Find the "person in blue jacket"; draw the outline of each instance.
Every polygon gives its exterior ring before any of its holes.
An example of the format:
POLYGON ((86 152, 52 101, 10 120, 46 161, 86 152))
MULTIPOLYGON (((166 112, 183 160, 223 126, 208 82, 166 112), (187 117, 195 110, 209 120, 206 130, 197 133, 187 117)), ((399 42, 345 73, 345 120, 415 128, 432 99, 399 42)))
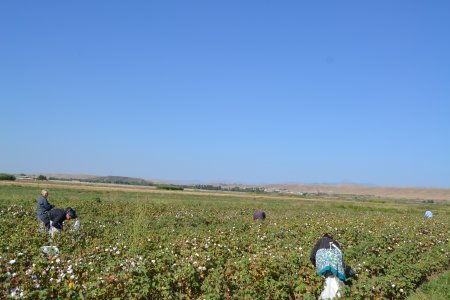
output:
POLYGON ((433 213, 432 212, 428 210, 428 211, 425 212, 424 218, 427 219, 431 219, 433 217, 433 213))
POLYGON ((47 197, 48 199, 48 194, 49 194, 47 190, 43 190, 42 189, 40 198, 38 199, 37 206, 37 219, 42 222, 46 225, 49 224, 49 219, 48 212, 55 207, 49 203, 47 197))

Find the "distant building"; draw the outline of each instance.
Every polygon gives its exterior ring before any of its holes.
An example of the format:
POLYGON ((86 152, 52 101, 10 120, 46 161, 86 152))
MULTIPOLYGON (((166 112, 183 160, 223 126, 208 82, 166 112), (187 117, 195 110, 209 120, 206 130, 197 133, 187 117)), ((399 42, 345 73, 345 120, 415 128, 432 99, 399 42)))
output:
POLYGON ((20 175, 15 175, 17 181, 18 180, 35 180, 34 176, 33 178, 32 176, 19 174, 20 175))

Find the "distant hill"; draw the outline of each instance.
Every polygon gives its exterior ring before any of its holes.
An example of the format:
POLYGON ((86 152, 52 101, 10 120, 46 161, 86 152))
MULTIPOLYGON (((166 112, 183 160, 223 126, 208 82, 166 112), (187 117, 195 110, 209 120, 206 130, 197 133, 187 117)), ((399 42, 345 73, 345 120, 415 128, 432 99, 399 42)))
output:
MULTIPOLYGON (((324 195, 337 196, 342 195, 400 199, 423 200, 433 200, 450 201, 450 188, 429 188, 407 187, 388 187, 350 184, 277 184, 253 185, 213 183, 199 184, 181 184, 149 180, 139 178, 119 176, 101 176, 77 174, 63 174, 41 173, 50 180, 76 181, 95 183, 121 184, 143 186, 155 186, 172 184, 186 188, 205 190, 237 191, 244 192, 274 192, 299 195, 324 195)), ((37 176, 28 174, 31 176, 37 176)))
POLYGON ((138 178, 119 176, 95 176, 91 175, 69 174, 43 174, 50 180, 78 181, 82 182, 97 183, 119 184, 132 185, 136 185, 153 186, 156 184, 152 181, 138 178))
POLYGON ((426 200, 450 200, 450 188, 429 188, 407 187, 394 187, 372 186, 345 184, 330 185, 324 184, 275 184, 271 185, 265 185, 265 190, 268 192, 274 192, 298 194, 315 194, 338 195, 346 195, 369 196, 387 198, 405 199, 426 200))
POLYGON ((129 177, 117 176, 103 176, 99 177, 96 177, 92 178, 79 180, 84 182, 103 183, 119 184, 136 185, 144 185, 151 186, 155 185, 154 182, 138 178, 129 177))
POLYGON ((99 176, 94 175, 78 174, 71 174, 53 173, 43 173, 41 174, 45 176, 48 178, 53 178, 63 180, 78 180, 89 179, 94 178, 99 176))

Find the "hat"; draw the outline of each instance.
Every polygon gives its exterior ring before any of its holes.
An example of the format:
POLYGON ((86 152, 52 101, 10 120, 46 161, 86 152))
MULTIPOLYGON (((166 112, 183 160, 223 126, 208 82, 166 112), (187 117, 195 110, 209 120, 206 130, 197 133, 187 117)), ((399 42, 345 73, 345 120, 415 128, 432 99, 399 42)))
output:
POLYGON ((77 218, 77 216, 76 211, 69 207, 68 209, 67 207, 66 213, 70 215, 71 218, 77 218))

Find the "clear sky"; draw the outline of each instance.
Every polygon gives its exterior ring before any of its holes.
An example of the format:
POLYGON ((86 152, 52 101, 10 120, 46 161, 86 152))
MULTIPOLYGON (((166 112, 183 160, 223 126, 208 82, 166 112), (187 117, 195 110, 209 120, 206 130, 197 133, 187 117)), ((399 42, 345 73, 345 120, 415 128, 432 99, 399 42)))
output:
POLYGON ((280 183, 351 183, 398 186, 450 187, 450 1, 107 1, 0 1, 0 89, 1 129, 0 172, 21 173, 75 173, 99 175, 115 175, 189 182, 280 183))

